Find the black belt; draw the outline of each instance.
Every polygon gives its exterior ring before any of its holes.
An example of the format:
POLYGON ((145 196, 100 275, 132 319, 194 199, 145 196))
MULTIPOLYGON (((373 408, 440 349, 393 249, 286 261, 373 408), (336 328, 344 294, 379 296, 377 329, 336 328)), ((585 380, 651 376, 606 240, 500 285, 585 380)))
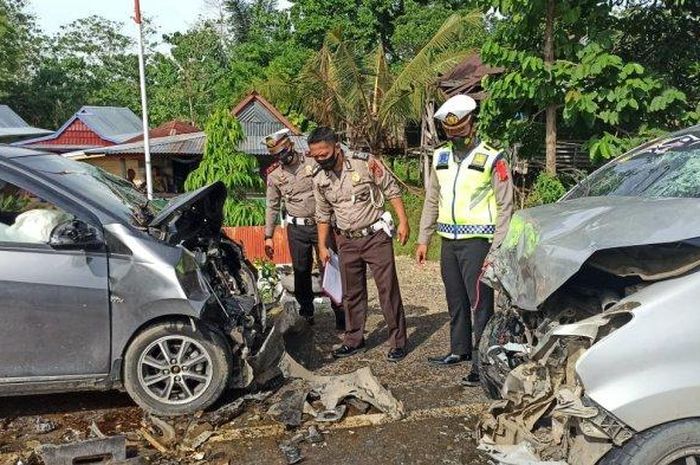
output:
POLYGON ((381 229, 376 227, 381 221, 381 220, 372 225, 356 230, 343 230, 336 227, 334 229, 336 233, 348 239, 354 239, 363 238, 371 235, 375 233, 381 229))
POLYGON ((290 215, 287 215, 285 220, 287 224, 291 224, 301 226, 312 226, 316 224, 315 219, 313 218, 306 218, 294 217, 290 215))

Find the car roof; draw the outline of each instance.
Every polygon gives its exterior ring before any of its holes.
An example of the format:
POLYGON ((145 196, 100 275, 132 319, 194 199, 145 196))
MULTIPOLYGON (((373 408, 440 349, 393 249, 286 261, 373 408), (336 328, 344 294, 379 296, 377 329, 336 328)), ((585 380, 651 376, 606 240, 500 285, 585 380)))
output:
POLYGON ((30 156, 59 156, 53 153, 21 148, 12 146, 4 144, 0 144, 0 157, 7 160, 17 159, 30 156))

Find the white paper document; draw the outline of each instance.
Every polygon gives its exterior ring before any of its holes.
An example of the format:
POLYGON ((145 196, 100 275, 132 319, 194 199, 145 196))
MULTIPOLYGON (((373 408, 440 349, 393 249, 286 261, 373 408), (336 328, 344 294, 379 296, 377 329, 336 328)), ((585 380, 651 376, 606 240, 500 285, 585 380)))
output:
POLYGON ((330 251, 330 258, 325 267, 322 285, 323 290, 331 299, 335 303, 339 304, 342 300, 342 283, 338 255, 330 251))

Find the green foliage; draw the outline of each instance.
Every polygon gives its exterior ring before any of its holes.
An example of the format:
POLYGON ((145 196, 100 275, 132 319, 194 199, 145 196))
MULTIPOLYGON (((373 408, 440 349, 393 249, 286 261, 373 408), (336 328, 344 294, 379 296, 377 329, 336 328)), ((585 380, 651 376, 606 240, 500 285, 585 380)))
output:
POLYGON ((166 43, 171 46, 169 55, 157 54, 153 57, 149 71, 153 83, 150 87, 150 112, 155 122, 163 122, 184 117, 201 128, 217 106, 228 103, 224 97, 225 91, 224 77, 227 64, 226 54, 214 25, 210 23, 205 23, 185 33, 178 32, 164 36, 166 43))
POLYGON ((5 212, 22 212, 26 207, 29 203, 29 199, 14 195, 0 194, 0 211, 5 212))
POLYGON ((531 207, 555 202, 558 200, 566 193, 566 189, 559 178, 543 171, 538 176, 532 187, 532 190, 527 197, 525 201, 525 207, 531 207))
MULTIPOLYGON (((399 255, 414 256, 416 251, 421 216, 424 200, 424 196, 410 193, 402 196, 405 209, 409 222, 411 233, 406 245, 402 245, 398 242, 394 240, 394 246, 395 254, 399 255)), ((440 241, 438 237, 434 235, 428 249, 428 259, 433 260, 439 260, 440 254, 440 241)), ((390 204, 389 208, 396 219, 396 215, 390 204)))
POLYGON ((280 279, 276 265, 272 261, 265 259, 256 259, 253 263, 258 273, 258 290, 264 304, 273 304, 276 300, 275 288, 280 279))
POLYGON ((455 42, 461 38, 470 27, 479 24, 477 15, 454 15, 450 16, 414 57, 395 72, 390 71, 387 51, 380 42, 372 53, 364 53, 347 30, 340 28, 333 29, 326 34, 322 47, 307 60, 298 76, 291 79, 268 80, 266 94, 272 97, 274 104, 281 101, 289 105, 289 109, 305 113, 317 123, 338 128, 347 127, 347 136, 354 145, 368 146, 371 151, 379 154, 389 141, 399 138, 406 122, 420 120, 425 98, 438 93, 435 84, 440 74, 450 69, 464 57, 467 52, 453 49, 455 42))
MULTIPOLYGON (((496 8, 503 17, 496 21, 495 29, 482 48, 482 57, 487 63, 507 69, 501 76, 488 78, 483 85, 490 94, 480 113, 480 130, 485 139, 496 139, 507 145, 518 143, 522 145, 521 155, 532 156, 542 152, 544 133, 542 125, 544 109, 553 105, 558 108, 558 138, 587 141, 592 159, 614 157, 645 134, 674 129, 695 119, 689 110, 697 105, 680 89, 668 83, 683 81, 659 72, 660 68, 648 69, 641 63, 631 60, 656 54, 647 49, 643 55, 638 41, 634 42, 637 52, 633 53, 624 29, 637 29, 637 38, 654 32, 651 23, 642 28, 629 22, 630 17, 640 18, 639 8, 662 8, 655 2, 630 2, 617 10, 615 2, 555 0, 555 17, 554 36, 556 61, 547 65, 543 58, 543 31, 546 2, 483 0, 483 9, 496 8)), ((690 68, 697 51, 682 54, 686 69, 690 68)), ((690 15, 683 20, 693 22, 690 15)), ((700 24, 695 16, 694 27, 700 24)), ((689 88, 684 80, 683 87, 689 88)))
POLYGON ((278 272, 275 263, 269 260, 265 259, 256 259, 253 263, 258 272, 259 278, 269 280, 278 280, 278 272))
POLYGON ((264 223, 265 208, 261 203, 248 198, 247 193, 258 191, 264 189, 264 184, 258 173, 258 166, 257 159, 236 149, 245 136, 242 127, 235 117, 231 116, 229 109, 223 108, 215 111, 205 126, 205 131, 207 138, 203 158, 198 168, 189 175, 185 183, 185 187, 189 192, 217 181, 223 182, 227 189, 228 195, 224 206, 225 224, 229 226, 240 226, 259 225, 264 223))
POLYGON ((422 187, 422 183, 420 179, 422 167, 420 158, 393 157, 385 160, 385 162, 392 170, 395 176, 403 182, 404 184, 411 185, 418 187, 422 187))

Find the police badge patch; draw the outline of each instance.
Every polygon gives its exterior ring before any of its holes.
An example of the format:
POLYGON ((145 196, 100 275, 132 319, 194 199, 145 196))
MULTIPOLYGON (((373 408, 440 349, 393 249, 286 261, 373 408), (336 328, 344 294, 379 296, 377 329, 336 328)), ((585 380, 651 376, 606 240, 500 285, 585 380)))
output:
POLYGON ((437 153, 438 158, 435 169, 437 170, 442 169, 447 169, 449 166, 449 160, 450 152, 448 151, 441 151, 437 153))
POLYGON ((488 155, 483 153, 476 153, 473 158, 468 168, 483 172, 485 168, 486 163, 488 160, 488 155))

